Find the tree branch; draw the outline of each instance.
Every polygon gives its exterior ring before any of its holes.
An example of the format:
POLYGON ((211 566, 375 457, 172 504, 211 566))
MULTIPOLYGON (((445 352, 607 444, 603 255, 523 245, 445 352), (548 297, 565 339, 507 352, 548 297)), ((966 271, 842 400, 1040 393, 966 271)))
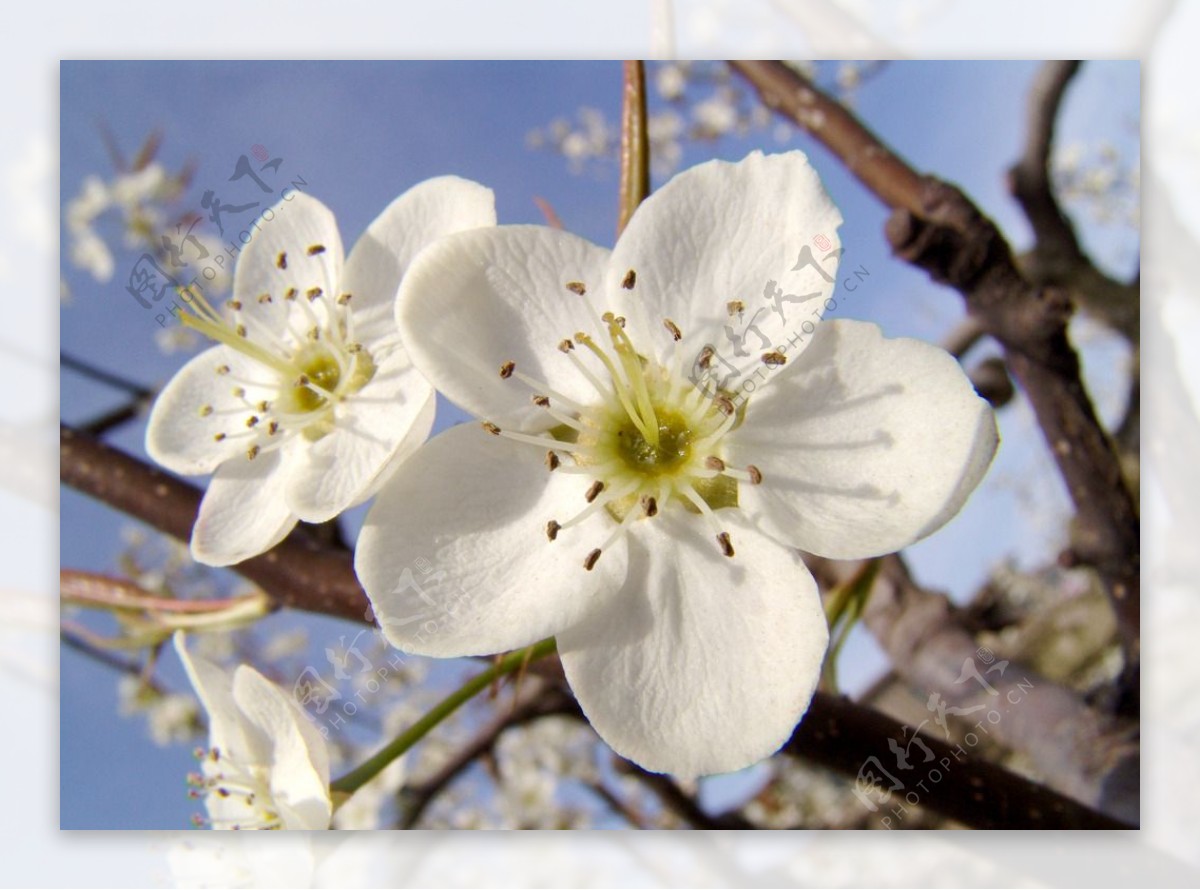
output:
MULTIPOLYGON (((1087 706, 1076 693, 1018 664, 1011 664, 1002 672, 985 677, 998 693, 993 696, 977 683, 957 682, 965 663, 976 660, 978 644, 959 619, 959 613, 946 597, 923 589, 914 582, 899 554, 883 558, 863 611, 863 623, 886 652, 895 672, 925 696, 936 692, 948 706, 969 710, 982 704, 1002 715, 998 722, 986 725, 990 739, 1025 756, 1048 786, 1091 805, 1099 805, 1104 796, 1106 779, 1125 761, 1139 757, 1135 727, 1087 706)), ((806 562, 825 588, 836 586, 855 576, 860 564, 806 556, 806 562)))
MULTIPOLYGON (((921 733, 921 738, 935 756, 925 763, 919 748, 913 748, 911 770, 894 770, 905 786, 893 794, 893 801, 880 807, 880 819, 892 817, 884 826, 903 828, 903 814, 891 809, 919 805, 977 829, 1124 829, 1133 828, 999 766, 962 753, 939 739, 921 733)), ((890 738, 904 745, 908 728, 880 712, 854 704, 845 698, 817 692, 807 713, 782 751, 814 762, 851 777, 857 777, 869 757, 888 757, 890 738)))
POLYGON ((1100 424, 1082 381, 1079 360, 1066 335, 1072 307, 1063 290, 1033 285, 1022 276, 1001 233, 958 188, 934 178, 916 173, 840 104, 794 71, 778 62, 731 62, 732 66, 753 85, 764 103, 805 128, 835 154, 883 202, 895 211, 886 224, 886 234, 897 256, 927 271, 933 279, 955 288, 963 295, 969 312, 1004 348, 1006 365, 1027 396, 1076 509, 1076 551, 1081 561, 1097 568, 1118 619, 1127 663, 1136 664, 1139 657, 1140 523, 1132 495, 1126 485, 1117 454, 1100 424))
MULTIPOLYGON (((65 483, 180 540, 189 541, 202 493, 195 487, 93 438, 60 424, 60 479, 65 483)), ((359 621, 369 620, 369 603, 352 570, 352 554, 320 545, 303 529, 297 529, 271 551, 236 565, 234 570, 263 588, 276 606, 292 607, 359 621)))
POLYGON ((1122 283, 1099 271, 1083 251, 1072 224, 1055 197, 1049 169, 1056 121, 1066 89, 1080 68, 1079 61, 1051 61, 1044 64, 1036 77, 1029 96, 1026 140, 1021 158, 1008 171, 1008 188, 1020 205, 1033 230, 1035 239, 1032 251, 1016 259, 1023 273, 1032 284, 1067 288, 1075 301, 1133 342, 1137 343, 1139 322, 1139 285, 1122 283))

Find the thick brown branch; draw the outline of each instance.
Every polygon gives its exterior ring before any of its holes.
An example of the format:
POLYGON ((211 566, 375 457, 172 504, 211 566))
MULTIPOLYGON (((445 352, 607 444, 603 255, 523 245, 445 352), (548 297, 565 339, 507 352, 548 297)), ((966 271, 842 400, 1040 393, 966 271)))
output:
POLYGON ((783 750, 854 778, 870 757, 877 757, 905 786, 893 792, 891 801, 878 807, 878 819, 892 817, 887 827, 904 828, 904 814, 892 809, 919 805, 977 829, 1113 829, 1130 827, 1051 790, 1033 783, 997 765, 977 759, 923 732, 920 737, 934 755, 927 761, 918 745, 911 749, 910 770, 896 770, 887 740, 894 739, 902 746, 913 736, 911 730, 881 713, 855 704, 844 698, 817 693, 805 717, 783 750))
POLYGON ((935 178, 915 173, 839 103, 791 69, 774 62, 731 62, 757 90, 764 103, 798 123, 829 148, 879 199, 894 210, 885 230, 896 256, 926 270, 933 279, 955 288, 964 296, 968 310, 1004 348, 1006 365, 1027 396, 1076 508, 1078 558, 1097 568, 1118 617, 1127 659, 1132 664, 1138 661, 1140 568, 1139 518, 1116 453, 1104 431, 1082 383, 1079 360, 1066 335, 1072 306, 1062 290, 1033 285, 1022 276, 1000 231, 960 190, 935 178))
MULTIPOLYGON (((199 489, 80 432, 60 426, 60 479, 65 483, 184 542, 189 540, 201 497, 199 489)), ((270 552, 238 564, 235 570, 264 589, 277 606, 293 607, 359 621, 368 620, 369 604, 352 570, 352 556, 347 552, 318 545, 304 530, 296 530, 270 552)))
MULTIPOLYGON (((1135 727, 1089 707, 1072 691, 1015 662, 986 676, 994 695, 977 682, 958 682, 965 664, 976 664, 978 645, 946 597, 923 589, 914 582, 900 556, 885 557, 867 599, 863 615, 864 624, 886 652, 896 673, 924 695, 937 693, 947 706, 969 710, 983 705, 1003 718, 986 726, 990 740, 1021 754, 1048 786, 1092 805, 1100 805, 1105 798, 1106 780, 1125 762, 1138 757, 1135 727)), ((810 556, 805 559, 824 588, 844 583, 859 571, 859 563, 824 560, 810 556)))

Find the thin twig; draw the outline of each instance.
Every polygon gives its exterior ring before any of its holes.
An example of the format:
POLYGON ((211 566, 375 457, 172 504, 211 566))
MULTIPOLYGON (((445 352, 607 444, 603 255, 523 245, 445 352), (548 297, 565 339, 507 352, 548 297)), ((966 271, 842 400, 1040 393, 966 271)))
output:
POLYGON ((620 153, 620 195, 617 234, 619 236, 640 204, 650 193, 648 134, 644 62, 638 61, 625 61, 623 65, 623 96, 620 153))

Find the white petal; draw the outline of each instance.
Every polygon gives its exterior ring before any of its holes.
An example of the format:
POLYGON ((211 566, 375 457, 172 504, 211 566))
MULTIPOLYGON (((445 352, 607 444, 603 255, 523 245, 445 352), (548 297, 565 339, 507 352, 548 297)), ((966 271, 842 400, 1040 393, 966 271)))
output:
POLYGON ((148 421, 145 444, 151 458, 174 472, 192 475, 212 472, 221 463, 246 450, 245 441, 229 437, 239 429, 245 431, 244 422, 254 411, 232 393, 236 385, 245 388, 247 401, 253 403, 273 396, 274 374, 225 346, 217 346, 190 359, 171 380, 156 399, 148 421), (232 370, 227 376, 215 372, 224 365, 232 370), (221 441, 214 438, 222 432, 228 437, 221 441), (209 413, 204 412, 205 405, 214 409, 209 413))
POLYGON ((182 631, 177 631, 173 637, 174 646, 190 682, 207 715, 209 730, 209 747, 217 749, 223 757, 244 764, 252 762, 261 753, 253 744, 254 738, 245 734, 243 717, 233 697, 233 675, 201 656, 189 654, 186 647, 186 637, 182 631))
POLYGON ((604 590, 614 590, 624 576, 625 560, 621 545, 605 553, 590 573, 582 565, 589 551, 600 545, 614 523, 605 515, 560 533, 552 543, 545 534, 548 520, 563 521, 586 506, 584 494, 590 482, 584 476, 548 472, 537 449, 486 434, 476 423, 452 428, 427 443, 396 472, 374 503, 357 542, 355 568, 388 640, 406 652, 443 657, 490 654, 522 647, 552 635, 584 615, 604 590))
POLYGON ((756 151, 737 163, 713 160, 679 173, 637 209, 612 253, 607 288, 615 312, 630 319, 629 331, 641 350, 655 349, 661 363, 668 361, 674 345, 663 329, 663 320, 669 318, 682 329, 686 372, 701 373, 693 364, 707 344, 718 356, 713 367, 723 388, 733 390, 746 376, 762 367, 762 355, 785 347, 804 321, 816 320, 824 309, 824 301, 833 291, 840 245, 838 229, 843 219, 803 154, 795 151, 765 156, 756 151), (621 286, 630 269, 637 274, 632 290, 621 286), (814 261, 794 270, 807 247, 814 261), (730 315, 729 302, 742 301, 745 311, 730 315))
POLYGON ((307 194, 293 191, 290 197, 282 200, 264 212, 251 232, 251 239, 238 256, 234 275, 233 296, 242 303, 242 316, 249 317, 252 337, 255 321, 274 333, 282 330, 293 302, 283 299, 288 288, 295 288, 300 295, 315 287, 332 295, 342 274, 343 249, 334 214, 323 204, 307 194), (271 302, 259 302, 263 294, 271 295, 271 302))
POLYGON ((397 347, 378 367, 375 374, 366 386, 337 407, 337 424, 331 433, 301 449, 287 489, 287 500, 292 512, 308 522, 325 522, 369 497, 380 474, 396 461, 408 456, 424 441, 432 427, 435 391, 413 366, 404 352, 397 347))
POLYGON ((815 688, 829 635, 815 583, 797 555, 756 531, 732 510, 717 513, 731 535, 736 556, 723 557, 701 518, 679 510, 666 510, 653 520, 637 522, 629 544, 629 576, 618 596, 606 599, 602 608, 556 638, 569 683, 593 727, 616 752, 650 770, 688 777, 741 769, 771 755, 786 741, 806 709, 815 688))
POLYGON ((422 182, 395 199, 371 224, 349 253, 338 294, 350 293, 356 331, 361 339, 369 339, 379 325, 394 330, 394 304, 403 275, 417 254, 438 238, 460 231, 495 225, 494 194, 490 189, 471 181, 454 176, 443 176, 422 182))
POLYGON ((403 280, 397 304, 397 322, 414 362, 439 391, 465 410, 504 426, 547 426, 545 412, 531 404, 531 389, 516 379, 501 380, 500 367, 507 361, 515 362, 517 370, 551 386, 571 400, 594 401, 594 393, 557 345, 583 328, 594 329, 585 299, 567 289, 566 284, 579 281, 591 289, 600 288, 608 252, 566 232, 535 226, 506 226, 456 234, 430 247, 416 259, 403 280))
POLYGON ((935 531, 958 511, 989 467, 998 440, 992 409, 976 393, 955 359, 942 349, 911 339, 884 339, 877 326, 856 321, 824 321, 795 368, 749 402, 744 426, 729 435, 727 460, 757 465, 765 479, 760 486, 740 486, 740 504, 761 527, 780 541, 826 557, 848 559, 891 553, 935 531))
POLYGON ((285 495, 287 473, 281 450, 276 449, 249 461, 244 454, 221 465, 211 481, 202 501, 191 539, 191 554, 196 561, 211 566, 231 565, 265 552, 282 540, 295 525, 297 518, 288 508, 285 495))
POLYGON ((322 830, 328 828, 332 812, 329 788, 329 756, 324 740, 299 709, 284 692, 251 667, 242 664, 234 674, 233 695, 238 706, 247 719, 262 732, 270 744, 269 779, 272 795, 288 830, 322 830))

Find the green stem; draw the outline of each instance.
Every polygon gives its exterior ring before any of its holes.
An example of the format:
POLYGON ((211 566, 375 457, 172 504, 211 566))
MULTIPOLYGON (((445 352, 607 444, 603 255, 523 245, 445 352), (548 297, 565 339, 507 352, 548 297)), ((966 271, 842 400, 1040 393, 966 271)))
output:
POLYGON ((509 653, 501 658, 493 667, 474 677, 441 701, 420 719, 376 754, 350 772, 332 782, 331 789, 334 793, 352 794, 381 772, 390 764, 405 753, 440 723, 451 715, 461 706, 501 677, 513 673, 525 665, 555 652, 555 640, 547 639, 527 648, 509 653))

